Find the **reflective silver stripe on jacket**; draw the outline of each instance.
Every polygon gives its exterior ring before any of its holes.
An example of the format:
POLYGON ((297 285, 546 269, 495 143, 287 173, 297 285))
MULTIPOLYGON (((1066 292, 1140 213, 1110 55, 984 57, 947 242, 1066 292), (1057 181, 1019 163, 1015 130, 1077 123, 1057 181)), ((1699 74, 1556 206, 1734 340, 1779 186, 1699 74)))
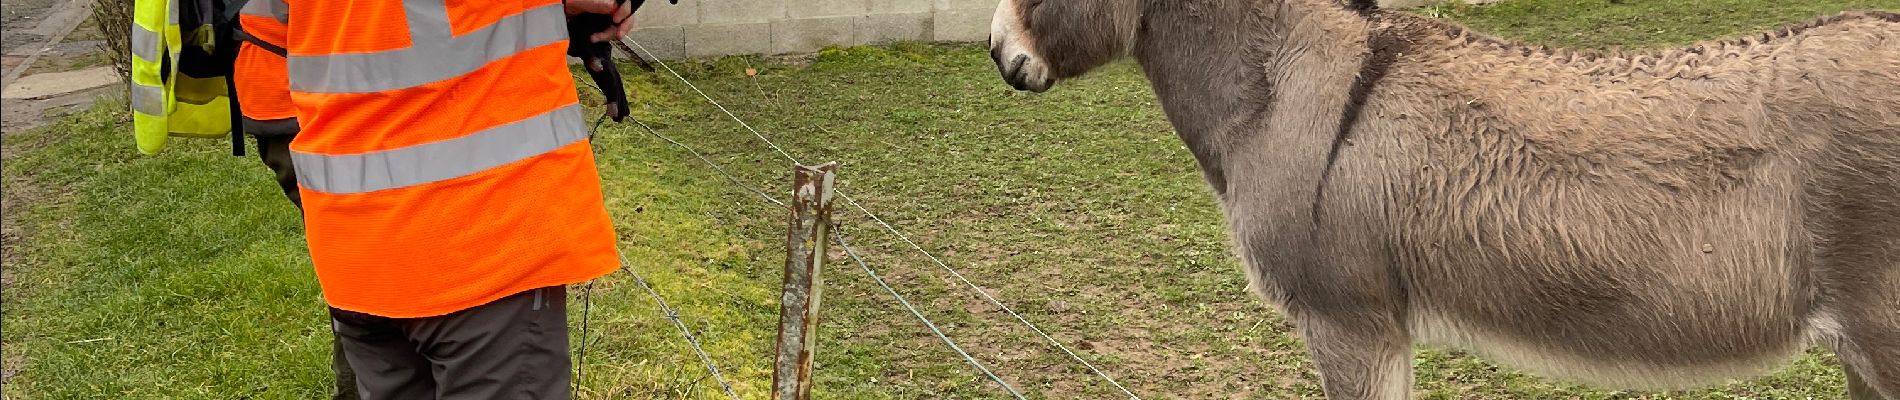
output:
POLYGON ((341 155, 291 152, 300 184, 306 189, 333 194, 352 194, 407 187, 463 177, 547 153, 584 139, 588 135, 580 106, 576 104, 458 138, 369 153, 341 155))
POLYGON ((249 0, 240 10, 240 14, 247 15, 272 18, 283 23, 288 23, 288 5, 282 0, 249 0))
POLYGON ((165 95, 164 88, 159 86, 150 86, 138 84, 131 84, 129 91, 129 96, 132 108, 135 112, 148 115, 159 116, 167 115, 165 108, 165 95))
POLYGON ((526 50, 566 40, 565 15, 560 3, 550 4, 507 17, 473 32, 458 36, 453 35, 442 0, 405 1, 405 12, 412 44, 409 48, 368 53, 307 56, 291 55, 288 62, 292 90, 309 93, 366 93, 408 88, 461 76, 484 66, 490 62, 512 56, 526 50))
POLYGON ((161 35, 135 23, 132 25, 130 42, 131 54, 145 61, 159 62, 163 44, 163 40, 161 35))

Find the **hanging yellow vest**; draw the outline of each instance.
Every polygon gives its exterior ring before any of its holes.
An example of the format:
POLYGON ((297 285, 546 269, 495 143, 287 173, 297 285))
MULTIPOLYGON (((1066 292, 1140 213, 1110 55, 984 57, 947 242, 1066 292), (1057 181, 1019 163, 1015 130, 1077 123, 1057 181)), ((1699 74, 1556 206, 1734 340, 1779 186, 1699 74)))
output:
POLYGON ((214 36, 202 25, 196 31, 188 32, 181 28, 177 0, 136 0, 131 37, 132 68, 129 92, 138 150, 145 154, 154 154, 161 150, 169 137, 222 138, 232 134, 232 110, 229 96, 230 90, 225 77, 193 77, 180 72, 178 65, 181 53, 189 46, 204 48, 215 44, 214 36))

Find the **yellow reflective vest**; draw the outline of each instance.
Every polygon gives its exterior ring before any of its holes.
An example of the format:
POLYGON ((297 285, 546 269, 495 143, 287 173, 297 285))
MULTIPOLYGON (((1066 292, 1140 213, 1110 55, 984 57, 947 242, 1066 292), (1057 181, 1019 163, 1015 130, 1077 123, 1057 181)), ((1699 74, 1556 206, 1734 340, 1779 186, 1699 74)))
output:
POLYGON ((161 150, 169 137, 223 138, 233 132, 233 112, 226 76, 192 77, 179 71, 180 54, 190 46, 205 48, 215 45, 215 38, 207 24, 189 32, 181 28, 177 2, 191 0, 135 0, 131 39, 132 66, 129 92, 138 150, 145 154, 154 154, 161 150))

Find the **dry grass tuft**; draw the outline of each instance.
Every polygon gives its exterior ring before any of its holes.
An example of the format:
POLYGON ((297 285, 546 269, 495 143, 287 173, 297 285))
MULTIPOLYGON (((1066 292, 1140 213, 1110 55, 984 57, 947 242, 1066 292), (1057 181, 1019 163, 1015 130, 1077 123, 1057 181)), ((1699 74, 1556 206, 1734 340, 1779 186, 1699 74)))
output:
POLYGON ((95 4, 92 11, 96 29, 103 38, 102 49, 108 60, 120 77, 123 83, 129 84, 131 61, 129 38, 133 13, 133 0, 94 0, 95 4))

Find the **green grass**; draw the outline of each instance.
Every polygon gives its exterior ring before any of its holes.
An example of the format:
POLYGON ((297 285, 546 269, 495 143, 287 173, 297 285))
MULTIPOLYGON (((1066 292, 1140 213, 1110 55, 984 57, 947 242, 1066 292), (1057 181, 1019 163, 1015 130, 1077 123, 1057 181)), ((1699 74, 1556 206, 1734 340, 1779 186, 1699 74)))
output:
MULTIPOLYGON (((1134 66, 1122 62, 1042 96, 1012 92, 997 80, 982 48, 901 43, 893 47, 833 49, 802 59, 724 58, 674 66, 804 162, 841 161, 840 187, 1146 398, 1317 398, 1317 379, 1289 325, 1245 291, 1214 203, 1134 66)), ((223 141, 183 141, 157 158, 134 155, 123 105, 107 105, 43 129, 5 137, 8 226, 20 239, 8 249, 4 359, 21 372, 1 389, 8 399, 129 398, 312 398, 326 391, 329 346, 320 297, 302 243, 298 218, 254 159, 230 157, 223 141)), ((775 328, 785 213, 732 186, 691 156, 629 125, 609 124, 597 136, 596 151, 629 265, 665 295, 746 399, 764 398, 775 328)), ((815 399, 1004 398, 839 254, 826 272, 815 399)), ((1668 45, 1814 17, 1844 7, 1900 8, 1894 1, 1819 1, 1797 6, 1779 0, 1684 2, 1629 0, 1629 4, 1523 0, 1490 7, 1430 9, 1500 34, 1562 44, 1597 46, 1668 45)), ((1033 398, 1114 398, 1114 389, 1053 350, 861 215, 841 206, 838 219, 872 266, 975 355, 1033 398)), ((595 286, 584 395, 590 398, 722 398, 694 354, 628 274, 616 274, 595 286)), ((1762 379, 1684 392, 1601 392, 1531 377, 1471 357, 1436 351, 1418 356, 1418 394, 1429 399, 1841 398, 1842 379, 1831 356, 1818 352, 1762 379)), ((747 132, 665 74, 631 73, 637 116, 726 166, 745 182, 781 196, 790 189, 789 166, 747 132)))

